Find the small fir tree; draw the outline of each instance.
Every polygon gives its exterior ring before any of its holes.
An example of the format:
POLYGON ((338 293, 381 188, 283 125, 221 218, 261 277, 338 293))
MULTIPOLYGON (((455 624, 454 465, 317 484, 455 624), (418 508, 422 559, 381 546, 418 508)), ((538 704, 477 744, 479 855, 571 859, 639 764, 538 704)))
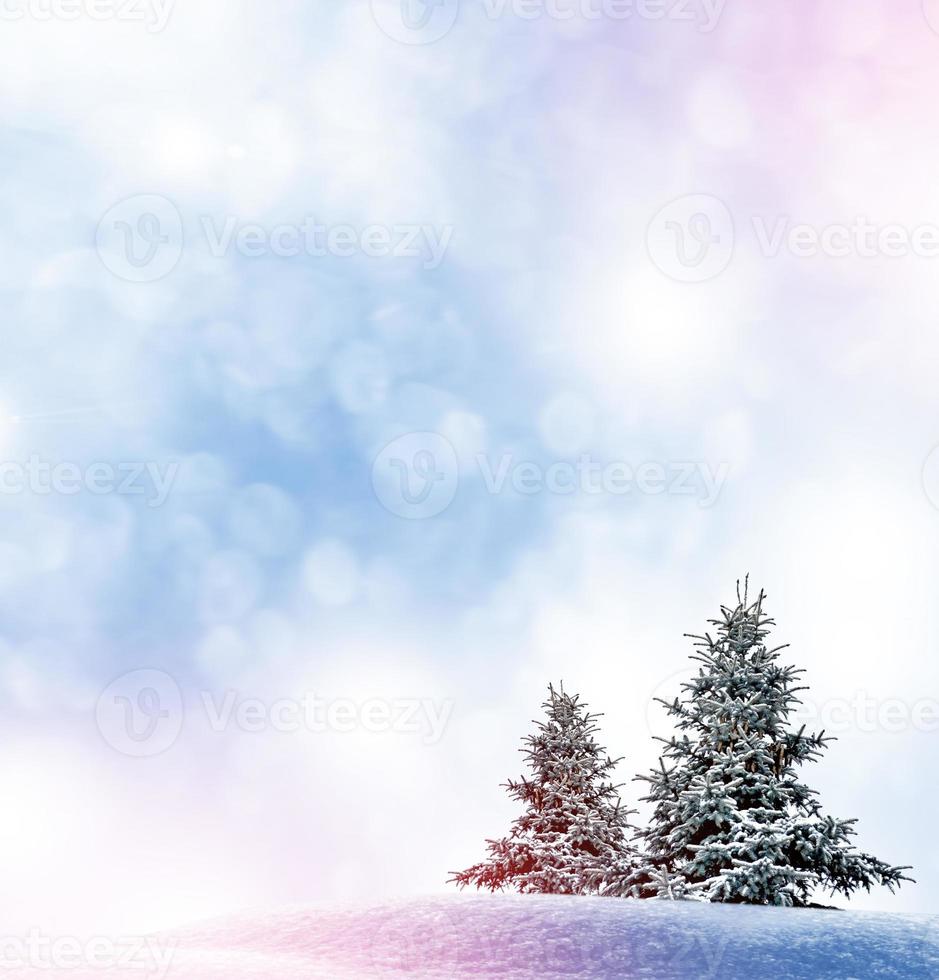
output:
POLYGON ((510 796, 524 804, 525 812, 515 820, 507 838, 487 841, 489 859, 454 875, 450 880, 462 888, 470 885, 494 891, 512 886, 522 893, 588 894, 600 892, 612 879, 621 880, 636 873, 638 854, 628 842, 632 829, 627 819, 632 812, 624 809, 611 775, 619 760, 612 760, 595 739, 597 714, 591 714, 577 696, 549 686, 546 721, 538 721, 535 734, 525 739, 522 750, 532 775, 504 784, 510 796))
POLYGON ((618 894, 638 887, 643 896, 695 897, 722 902, 806 906, 817 886, 847 895, 878 883, 892 890, 907 878, 903 870, 853 848, 854 822, 823 815, 813 790, 799 780, 796 767, 819 758, 830 738, 793 729, 788 720, 799 704, 797 680, 803 671, 778 663, 782 646, 769 649, 765 641, 774 622, 763 613, 764 593, 751 603, 738 581, 736 606, 721 608, 721 619, 711 621, 716 635, 693 636, 700 665, 697 676, 684 685, 685 698, 664 703, 679 732, 667 740, 659 767, 646 777, 654 810, 650 825, 639 833, 647 852, 640 871, 619 881, 618 894))

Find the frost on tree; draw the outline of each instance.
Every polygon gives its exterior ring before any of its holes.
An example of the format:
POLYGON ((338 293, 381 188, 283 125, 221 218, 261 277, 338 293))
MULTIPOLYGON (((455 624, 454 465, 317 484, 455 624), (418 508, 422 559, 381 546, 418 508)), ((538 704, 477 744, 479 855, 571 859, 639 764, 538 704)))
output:
POLYGON ((813 891, 818 886, 849 896, 857 889, 885 884, 891 891, 907 878, 903 870, 853 848, 854 822, 823 815, 814 791, 798 779, 798 767, 819 758, 830 738, 795 728, 789 717, 800 703, 798 680, 803 671, 779 663, 782 646, 769 648, 766 641, 774 622, 763 613, 764 592, 751 604, 738 582, 736 606, 721 608, 721 619, 712 620, 715 635, 694 636, 699 673, 683 686, 685 695, 665 704, 678 732, 667 741, 659 767, 646 777, 654 810, 650 826, 639 832, 647 851, 644 869, 624 882, 630 887, 640 886, 644 896, 701 898, 725 902, 804 906, 810 904, 813 891))
POLYGON ((600 892, 612 879, 622 880, 636 872, 637 852, 627 841, 633 830, 627 819, 632 812, 624 809, 611 775, 618 761, 611 759, 595 739, 597 715, 589 713, 579 698, 551 686, 545 706, 548 720, 537 722, 537 732, 524 740, 524 752, 531 775, 505 784, 509 795, 525 805, 524 813, 515 820, 508 837, 488 841, 489 859, 451 877, 461 888, 470 885, 493 891, 512 886, 522 893, 588 894, 600 892))

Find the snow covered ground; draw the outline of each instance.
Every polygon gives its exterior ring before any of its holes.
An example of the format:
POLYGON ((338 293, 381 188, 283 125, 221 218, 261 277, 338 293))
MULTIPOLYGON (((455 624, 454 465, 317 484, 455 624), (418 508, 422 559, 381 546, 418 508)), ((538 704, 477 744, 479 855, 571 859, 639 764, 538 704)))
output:
MULTIPOLYGON (((434 898, 354 908, 310 908, 243 916, 159 938, 175 948, 168 972, 153 970, 61 971, 72 978, 148 976, 168 980, 360 980, 379 977, 442 980, 464 977, 545 980, 560 978, 739 978, 749 980, 843 980, 887 977, 939 978, 939 918, 934 917, 554 896, 471 896, 434 898)), ((15 978, 50 976, 47 971, 4 973, 15 978)))

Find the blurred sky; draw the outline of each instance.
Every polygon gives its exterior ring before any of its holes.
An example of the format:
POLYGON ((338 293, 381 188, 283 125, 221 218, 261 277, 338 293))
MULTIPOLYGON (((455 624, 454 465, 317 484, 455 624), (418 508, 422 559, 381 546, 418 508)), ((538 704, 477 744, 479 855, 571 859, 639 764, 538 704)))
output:
POLYGON ((14 929, 141 931, 251 907, 443 891, 448 872, 474 862, 515 813, 498 783, 521 772, 517 749, 552 679, 579 691, 598 711, 633 804, 665 723, 649 699, 678 692, 690 641, 750 571, 819 708, 867 697, 876 717, 841 711, 837 742, 808 776, 830 813, 859 817, 859 846, 915 870, 918 885, 858 898, 856 907, 935 912, 939 883, 934 837, 937 705, 938 365, 939 135, 932 106, 939 76, 939 2, 648 3, 372 0, 259 3, 190 0, 130 7, 9 2, 0 31, 0 288, 2 292, 0 568, 0 917, 14 929), (312 693, 330 702, 430 705, 446 713, 442 732, 213 728, 203 697, 267 704, 312 693), (29 460, 80 474, 77 492, 28 481, 29 460), (312 249, 296 229, 322 227, 312 249))

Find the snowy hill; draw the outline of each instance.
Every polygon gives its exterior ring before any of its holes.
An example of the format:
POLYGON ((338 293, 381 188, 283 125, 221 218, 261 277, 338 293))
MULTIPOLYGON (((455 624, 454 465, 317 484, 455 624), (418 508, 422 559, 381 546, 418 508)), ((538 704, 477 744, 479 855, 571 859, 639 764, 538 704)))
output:
MULTIPOLYGON (((939 978, 939 918, 865 913, 578 897, 482 895, 433 898, 361 908, 297 909, 236 918, 160 938, 177 944, 169 971, 62 971, 72 978, 144 976, 170 980, 359 980, 378 977, 441 980, 473 976, 501 980, 573 978, 693 978, 757 980, 865 980, 882 977, 939 978)), ((48 971, 11 976, 50 976, 48 971)))
POLYGON ((482 896, 436 898, 357 909, 294 910, 255 918, 247 917, 181 934, 170 977, 174 980, 308 980, 319 978, 417 977, 444 980, 458 977, 521 978, 715 978, 794 978, 939 978, 939 918, 848 912, 552 896, 482 896))

